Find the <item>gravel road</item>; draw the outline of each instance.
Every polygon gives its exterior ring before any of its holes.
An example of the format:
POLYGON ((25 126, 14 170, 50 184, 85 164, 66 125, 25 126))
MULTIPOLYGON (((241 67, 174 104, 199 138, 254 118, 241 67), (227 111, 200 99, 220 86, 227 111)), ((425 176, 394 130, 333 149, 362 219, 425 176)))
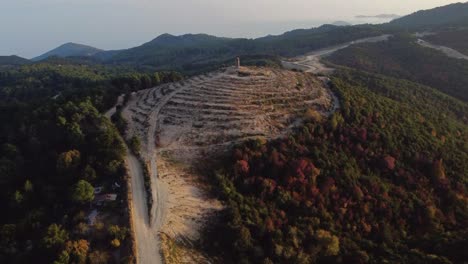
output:
POLYGON ((133 213, 132 217, 135 234, 137 253, 137 263, 141 264, 152 263, 162 263, 162 259, 159 251, 160 245, 157 231, 153 228, 149 222, 149 218, 147 206, 146 191, 144 186, 143 173, 141 165, 138 159, 127 150, 128 155, 124 158, 127 165, 131 179, 132 193, 132 199, 133 213))
POLYGON ((290 69, 295 69, 313 73, 318 74, 331 74, 334 69, 328 68, 324 64, 320 62, 320 59, 333 53, 341 49, 349 47, 350 45, 362 43, 375 42, 386 41, 392 35, 387 34, 379 36, 360 39, 353 41, 334 46, 329 47, 313 51, 305 55, 294 58, 292 60, 288 60, 282 61, 283 67, 290 69))
POLYGON ((436 45, 428 42, 421 39, 418 39, 417 42, 419 45, 437 50, 441 51, 442 52, 449 57, 459 59, 463 59, 468 60, 468 56, 457 51, 457 50, 444 46, 436 45))

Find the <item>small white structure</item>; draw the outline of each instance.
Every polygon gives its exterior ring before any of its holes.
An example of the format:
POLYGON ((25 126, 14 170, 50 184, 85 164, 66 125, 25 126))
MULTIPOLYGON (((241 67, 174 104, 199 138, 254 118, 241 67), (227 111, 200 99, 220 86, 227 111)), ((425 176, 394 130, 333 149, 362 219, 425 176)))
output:
POLYGON ((238 56, 236 59, 236 68, 239 69, 240 67, 240 59, 238 56))
POLYGON ((94 225, 95 222, 98 214, 98 212, 95 208, 88 216, 88 224, 90 225, 94 225))

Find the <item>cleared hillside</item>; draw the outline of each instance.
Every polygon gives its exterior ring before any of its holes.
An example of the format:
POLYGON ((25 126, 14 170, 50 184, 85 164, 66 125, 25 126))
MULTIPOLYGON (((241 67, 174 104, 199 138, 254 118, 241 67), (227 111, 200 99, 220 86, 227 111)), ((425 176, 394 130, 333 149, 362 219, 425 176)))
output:
POLYGON ((140 91, 133 96, 124 112, 124 116, 129 120, 129 134, 138 136, 143 143, 143 151, 151 168, 157 167, 157 176, 152 174, 152 181, 157 181, 158 190, 152 190, 155 198, 153 232, 159 232, 163 240, 163 254, 166 259, 199 262, 203 257, 192 251, 200 237, 200 231, 210 215, 221 210, 222 206, 218 201, 207 196, 207 185, 203 183, 206 178, 200 171, 198 164, 217 158, 220 153, 228 150, 231 145, 250 139, 270 139, 285 135, 291 128, 300 124, 302 118, 318 119, 334 110, 334 98, 322 81, 309 74, 270 68, 242 67, 241 69, 229 68, 196 77, 180 82, 140 91), (169 244, 184 249, 182 256, 174 256, 171 252, 169 244))

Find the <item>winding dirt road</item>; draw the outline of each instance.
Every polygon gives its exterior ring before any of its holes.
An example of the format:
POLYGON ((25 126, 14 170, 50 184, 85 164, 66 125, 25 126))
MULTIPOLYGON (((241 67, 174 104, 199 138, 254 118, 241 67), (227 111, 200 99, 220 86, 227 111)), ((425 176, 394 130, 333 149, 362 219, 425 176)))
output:
MULTIPOLYGON (((305 55, 294 58, 290 60, 286 60, 282 61, 283 67, 287 69, 294 69, 316 74, 320 74, 329 75, 333 73, 334 69, 328 67, 321 62, 321 58, 329 55, 339 50, 349 47, 350 45, 362 43, 371 43, 376 42, 387 41, 392 35, 387 34, 379 36, 360 39, 342 44, 318 50, 309 53, 305 55)), ((333 101, 333 110, 325 114, 328 116, 335 112, 340 106, 339 101, 335 94, 330 91, 333 101)), ((319 77, 325 84, 329 85, 330 79, 327 77, 319 77)))
POLYGON ((329 55, 339 50, 349 47, 350 45, 362 43, 368 43, 384 41, 388 40, 392 36, 388 34, 379 36, 360 39, 353 41, 334 46, 329 47, 313 51, 305 55, 294 58, 290 60, 285 60, 281 62, 284 68, 290 69, 303 70, 301 71, 317 74, 323 74, 328 75, 332 73, 334 69, 326 67, 323 63, 320 62, 321 58, 329 55))
POLYGON ((419 45, 437 50, 442 52, 447 56, 451 58, 462 59, 468 60, 468 56, 454 49, 444 46, 437 45, 433 44, 421 39, 418 39, 417 42, 419 45))

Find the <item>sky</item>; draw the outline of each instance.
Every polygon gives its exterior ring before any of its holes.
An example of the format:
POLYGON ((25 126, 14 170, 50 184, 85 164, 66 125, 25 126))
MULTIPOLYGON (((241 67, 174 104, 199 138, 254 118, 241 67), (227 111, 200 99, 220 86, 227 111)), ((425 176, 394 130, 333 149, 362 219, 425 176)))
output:
POLYGON ((0 55, 17 55, 27 58, 35 57, 66 42, 74 42, 88 45, 107 50, 128 48, 140 45, 163 33, 178 35, 188 33, 205 33, 218 36, 254 38, 270 34, 280 34, 286 31, 298 28, 309 28, 339 20, 355 23, 362 22, 380 22, 355 19, 356 15, 398 14, 405 15, 421 9, 427 9, 461 1, 441 0, 325 0, 190 0, 22 0, 0 0, 0 55))

